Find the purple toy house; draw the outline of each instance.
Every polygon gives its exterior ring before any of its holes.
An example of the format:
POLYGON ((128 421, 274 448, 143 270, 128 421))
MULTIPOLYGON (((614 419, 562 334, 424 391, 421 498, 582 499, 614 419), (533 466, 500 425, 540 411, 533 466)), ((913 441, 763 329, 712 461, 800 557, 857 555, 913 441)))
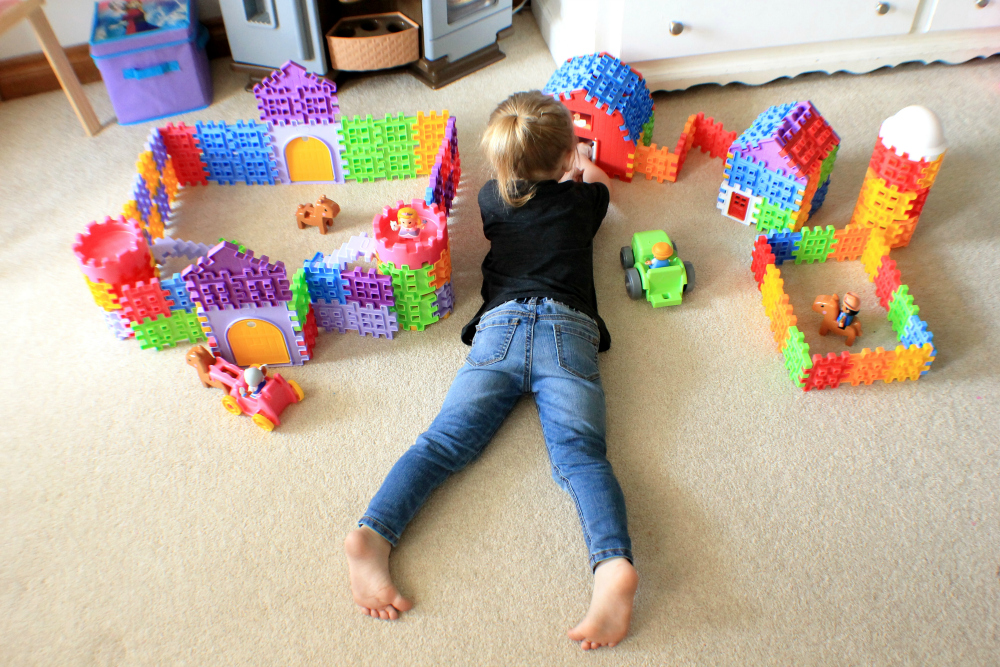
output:
POLYGON ((339 111, 336 86, 333 82, 310 73, 297 63, 289 62, 254 87, 254 93, 258 100, 261 121, 267 123, 273 142, 273 150, 281 183, 304 182, 344 182, 343 166, 340 159, 340 125, 334 120, 339 111))
POLYGON ((198 316, 214 354, 240 366, 260 364, 277 365, 299 365, 311 358, 310 346, 316 335, 308 336, 308 294, 305 295, 306 307, 298 313, 293 305, 296 301, 283 262, 270 263, 265 255, 256 259, 251 251, 243 252, 233 243, 223 241, 182 272, 191 299, 197 306, 198 316))

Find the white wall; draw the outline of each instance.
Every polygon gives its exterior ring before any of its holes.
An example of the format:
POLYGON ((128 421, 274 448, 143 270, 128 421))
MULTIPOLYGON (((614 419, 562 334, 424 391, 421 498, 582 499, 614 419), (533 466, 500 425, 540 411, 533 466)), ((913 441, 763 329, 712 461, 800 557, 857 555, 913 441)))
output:
MULTIPOLYGON (((94 14, 94 3, 87 0, 46 0, 43 9, 62 46, 72 46, 88 42, 94 14)), ((32 30, 26 21, 22 21, 20 25, 16 26, 0 36, 0 59, 4 59, 41 51, 32 30)), ((219 0, 192 0, 198 5, 200 18, 220 17, 219 0)))

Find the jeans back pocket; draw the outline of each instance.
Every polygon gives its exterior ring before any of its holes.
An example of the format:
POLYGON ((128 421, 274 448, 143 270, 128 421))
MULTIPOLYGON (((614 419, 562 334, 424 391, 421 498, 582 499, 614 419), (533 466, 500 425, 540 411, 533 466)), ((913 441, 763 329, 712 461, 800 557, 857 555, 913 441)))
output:
POLYGON ((478 367, 496 363, 504 359, 515 331, 520 322, 518 318, 507 319, 495 318, 477 325, 472 347, 466 360, 470 365, 478 367))
POLYGON ((556 348, 559 366, 571 374, 589 381, 595 381, 600 377, 597 357, 598 353, 599 335, 593 333, 586 328, 574 325, 560 324, 555 324, 554 329, 556 348))

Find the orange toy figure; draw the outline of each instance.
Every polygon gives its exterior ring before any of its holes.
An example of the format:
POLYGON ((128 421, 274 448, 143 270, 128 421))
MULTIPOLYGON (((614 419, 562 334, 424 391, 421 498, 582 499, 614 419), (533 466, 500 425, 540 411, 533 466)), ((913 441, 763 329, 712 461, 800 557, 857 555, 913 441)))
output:
POLYGON ((298 228, 303 230, 307 225, 319 227, 321 234, 327 234, 327 226, 332 226, 334 218, 340 213, 340 207, 336 202, 323 195, 313 204, 304 204, 297 206, 296 217, 298 228))
POLYGON ((675 253, 672 247, 669 243, 663 242, 659 242, 654 244, 651 248, 654 258, 644 261, 651 269, 665 267, 670 265, 669 258, 675 253))
POLYGON ((852 346, 855 338, 862 335, 860 320, 856 318, 860 305, 860 299, 855 293, 847 292, 844 298, 843 310, 841 310, 840 301, 838 295, 820 295, 816 297, 812 307, 814 311, 823 315, 823 320, 818 333, 824 336, 831 331, 846 338, 846 345, 852 346), (839 321, 844 321, 844 326, 840 326, 839 321))
POLYGON ((391 228, 398 231, 399 238, 419 238, 422 229, 424 225, 422 220, 414 209, 410 207, 401 207, 397 214, 397 222, 390 224, 391 228))

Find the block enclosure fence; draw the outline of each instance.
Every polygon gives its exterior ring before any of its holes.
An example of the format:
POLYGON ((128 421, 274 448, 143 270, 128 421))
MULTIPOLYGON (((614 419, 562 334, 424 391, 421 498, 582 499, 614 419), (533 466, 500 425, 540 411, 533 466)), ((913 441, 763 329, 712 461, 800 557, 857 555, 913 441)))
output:
POLYGON ((169 125, 153 130, 139 158, 132 193, 119 218, 90 223, 73 248, 91 291, 116 337, 137 339, 143 349, 169 347, 184 341, 208 341, 214 353, 237 365, 303 363, 309 359, 319 329, 390 338, 401 328, 419 331, 450 314, 454 305, 447 221, 461 174, 455 119, 445 113, 388 116, 383 120, 339 118, 335 84, 310 74, 296 63, 288 63, 255 88, 263 123, 253 121, 196 123, 195 127, 169 125), (171 218, 180 187, 215 183, 279 184, 299 181, 320 182, 430 176, 423 198, 409 202, 424 226, 417 238, 401 238, 394 228, 401 201, 374 216, 372 236, 356 236, 328 256, 318 252, 290 277, 283 263, 259 257, 236 242, 222 241, 214 246, 165 237, 164 226, 171 218), (157 265, 174 256, 194 261, 183 271, 163 279, 157 265), (362 257, 378 262, 375 270, 348 265, 362 257))

